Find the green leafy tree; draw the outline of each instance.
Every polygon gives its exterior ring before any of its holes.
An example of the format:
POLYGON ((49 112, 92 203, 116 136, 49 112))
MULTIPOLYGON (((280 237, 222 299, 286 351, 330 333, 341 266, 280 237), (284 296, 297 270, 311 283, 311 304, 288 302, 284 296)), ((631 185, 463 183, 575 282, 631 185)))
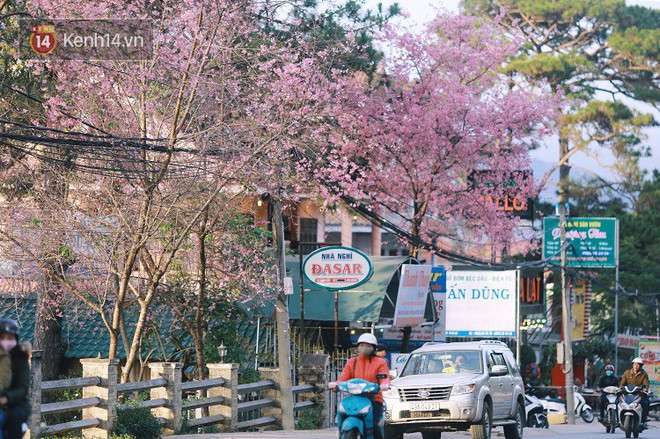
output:
POLYGON ((565 94, 569 107, 565 110, 559 139, 560 161, 546 174, 545 180, 559 168, 559 203, 568 202, 570 158, 579 151, 598 160, 598 151, 592 149, 593 145, 608 148, 614 156, 614 170, 620 177, 615 189, 632 195, 639 189, 644 175, 639 166, 639 158, 649 154, 649 149, 643 142, 643 129, 656 123, 651 115, 643 114, 620 100, 622 96, 649 103, 657 108, 660 95, 658 88, 658 52, 660 48, 660 12, 647 8, 625 5, 624 0, 464 0, 467 10, 478 13, 489 13, 494 10, 502 11, 500 24, 509 32, 523 32, 527 42, 515 60, 504 68, 514 78, 518 75, 528 78, 546 79, 552 89, 565 94), (601 100, 602 95, 609 95, 611 99, 601 100))

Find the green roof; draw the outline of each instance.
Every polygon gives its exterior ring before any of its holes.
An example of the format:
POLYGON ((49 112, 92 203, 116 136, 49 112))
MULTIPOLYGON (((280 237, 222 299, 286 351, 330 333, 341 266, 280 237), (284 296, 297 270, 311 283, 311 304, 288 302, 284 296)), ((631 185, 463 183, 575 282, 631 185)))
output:
MULTIPOLYGON (((375 322, 379 320, 384 304, 391 305, 385 298, 390 287, 390 298, 396 299, 396 288, 393 296, 391 284, 393 278, 397 279, 396 274, 401 265, 413 259, 407 257, 370 257, 374 271, 372 277, 365 283, 354 289, 339 292, 338 307, 338 321, 362 321, 375 322)), ((311 283, 308 279, 304 279, 305 301, 305 320, 334 321, 334 292, 322 289, 311 283)), ((287 269, 287 274, 293 278, 294 292, 290 297, 289 304, 289 314, 291 319, 300 319, 301 302, 300 297, 300 272, 298 259, 289 258, 286 263, 287 269)))
MULTIPOLYGON (((77 308, 71 307, 65 309, 62 321, 62 342, 66 346, 65 357, 70 358, 95 358, 100 356, 107 359, 109 348, 109 335, 100 316, 96 313, 92 313, 84 307, 77 308)), ((177 359, 180 348, 173 341, 170 332, 174 331, 184 348, 193 345, 188 334, 183 331, 173 327, 173 314, 166 306, 154 306, 152 313, 153 320, 158 322, 159 344, 147 339, 143 343, 143 354, 149 353, 153 348, 152 360, 168 360, 177 359)), ((21 327, 20 339, 33 342, 37 301, 36 295, 3 293, 0 297, 0 318, 11 318, 17 320, 21 327)), ((237 325, 240 338, 252 344, 256 341, 256 325, 251 321, 247 320, 237 325)), ((118 347, 117 357, 122 359, 126 357, 121 341, 118 347)), ((131 325, 127 326, 128 338, 132 337, 131 325)), ((128 318, 129 322, 134 323, 135 318, 128 318)))

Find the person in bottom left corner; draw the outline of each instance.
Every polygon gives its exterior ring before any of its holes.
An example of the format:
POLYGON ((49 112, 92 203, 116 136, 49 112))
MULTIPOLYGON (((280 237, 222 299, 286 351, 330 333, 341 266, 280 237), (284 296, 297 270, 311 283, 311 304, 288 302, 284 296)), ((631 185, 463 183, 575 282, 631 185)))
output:
MULTIPOLYGON (((11 357, 8 350, 3 345, 0 349, 0 394, 8 390, 12 380, 12 370, 11 357)), ((3 439, 2 431, 5 427, 6 421, 5 407, 0 404, 0 439, 3 439)))
POLYGON ((0 390, 0 407, 4 407, 6 418, 4 429, 8 436, 1 439, 21 439, 23 435, 23 425, 28 419, 30 412, 29 398, 30 378, 30 371, 29 358, 31 351, 30 343, 19 343, 19 336, 20 328, 18 322, 12 319, 2 318, 0 322, 0 346, 2 350, 8 353, 11 361, 11 375, 9 387, 0 390))

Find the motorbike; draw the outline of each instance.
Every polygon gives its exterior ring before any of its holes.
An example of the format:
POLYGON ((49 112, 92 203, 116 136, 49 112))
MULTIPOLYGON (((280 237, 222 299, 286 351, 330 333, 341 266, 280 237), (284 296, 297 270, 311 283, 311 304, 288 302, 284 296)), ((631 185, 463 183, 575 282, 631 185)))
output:
MULTIPOLYGON (((337 423, 339 430, 339 439, 374 439, 372 401, 367 395, 376 394, 381 390, 378 384, 360 379, 353 379, 337 384, 337 390, 351 394, 339 403, 337 410, 337 423)), ((385 418, 381 418, 378 424, 382 426, 385 418)))
POLYGON ((607 398, 607 405, 604 412, 604 418, 600 420, 601 424, 605 426, 607 433, 614 433, 619 424, 618 420, 617 409, 617 401, 619 390, 618 386, 608 386, 602 389, 607 398))
MULTIPOLYGON (((585 398, 578 392, 576 387, 574 394, 575 415, 581 417, 585 422, 589 423, 593 422, 594 418, 593 410, 586 402, 585 398)), ((551 398, 547 397, 539 400, 543 405, 547 412, 553 412, 566 413, 566 400, 559 398, 551 398)))
POLYGON ((641 424, 642 416, 642 408, 641 401, 643 390, 638 386, 629 385, 622 388, 620 392, 620 396, 618 404, 618 417, 620 426, 625 433, 626 438, 634 437, 638 438, 640 433, 646 428, 641 424))
POLYGON ((525 397, 526 423, 527 427, 534 428, 549 428, 549 423, 546 415, 543 406, 537 397, 530 395, 525 394, 524 399, 525 397))

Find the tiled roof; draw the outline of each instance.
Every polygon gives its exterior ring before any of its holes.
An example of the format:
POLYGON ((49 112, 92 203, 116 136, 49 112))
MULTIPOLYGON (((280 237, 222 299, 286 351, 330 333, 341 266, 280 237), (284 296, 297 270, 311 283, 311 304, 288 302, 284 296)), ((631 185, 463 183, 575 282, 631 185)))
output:
MULTIPOLYGON (((62 322, 62 339, 67 348, 65 352, 65 358, 94 358, 100 356, 107 359, 109 347, 109 335, 100 316, 96 313, 91 313, 84 308, 79 309, 69 308, 65 310, 62 322)), ((172 311, 163 306, 157 306, 152 313, 153 318, 149 330, 153 333, 157 328, 157 336, 148 337, 141 347, 143 355, 151 354, 149 358, 153 360, 176 360, 181 348, 186 348, 192 346, 190 338, 185 332, 174 327, 172 311), (170 335, 173 331, 182 346, 178 347, 170 335)), ((16 319, 21 325, 21 340, 33 341, 37 303, 36 294, 18 295, 3 292, 0 296, 0 318, 9 318, 16 319)), ((243 340, 254 343, 256 330, 256 326, 253 322, 245 321, 239 325, 239 337, 243 340)), ((123 346, 120 340, 117 357, 126 358, 123 346)), ((127 320, 130 324, 135 322, 135 317, 127 316, 127 320)), ((132 338, 132 331, 127 337, 132 338)))

